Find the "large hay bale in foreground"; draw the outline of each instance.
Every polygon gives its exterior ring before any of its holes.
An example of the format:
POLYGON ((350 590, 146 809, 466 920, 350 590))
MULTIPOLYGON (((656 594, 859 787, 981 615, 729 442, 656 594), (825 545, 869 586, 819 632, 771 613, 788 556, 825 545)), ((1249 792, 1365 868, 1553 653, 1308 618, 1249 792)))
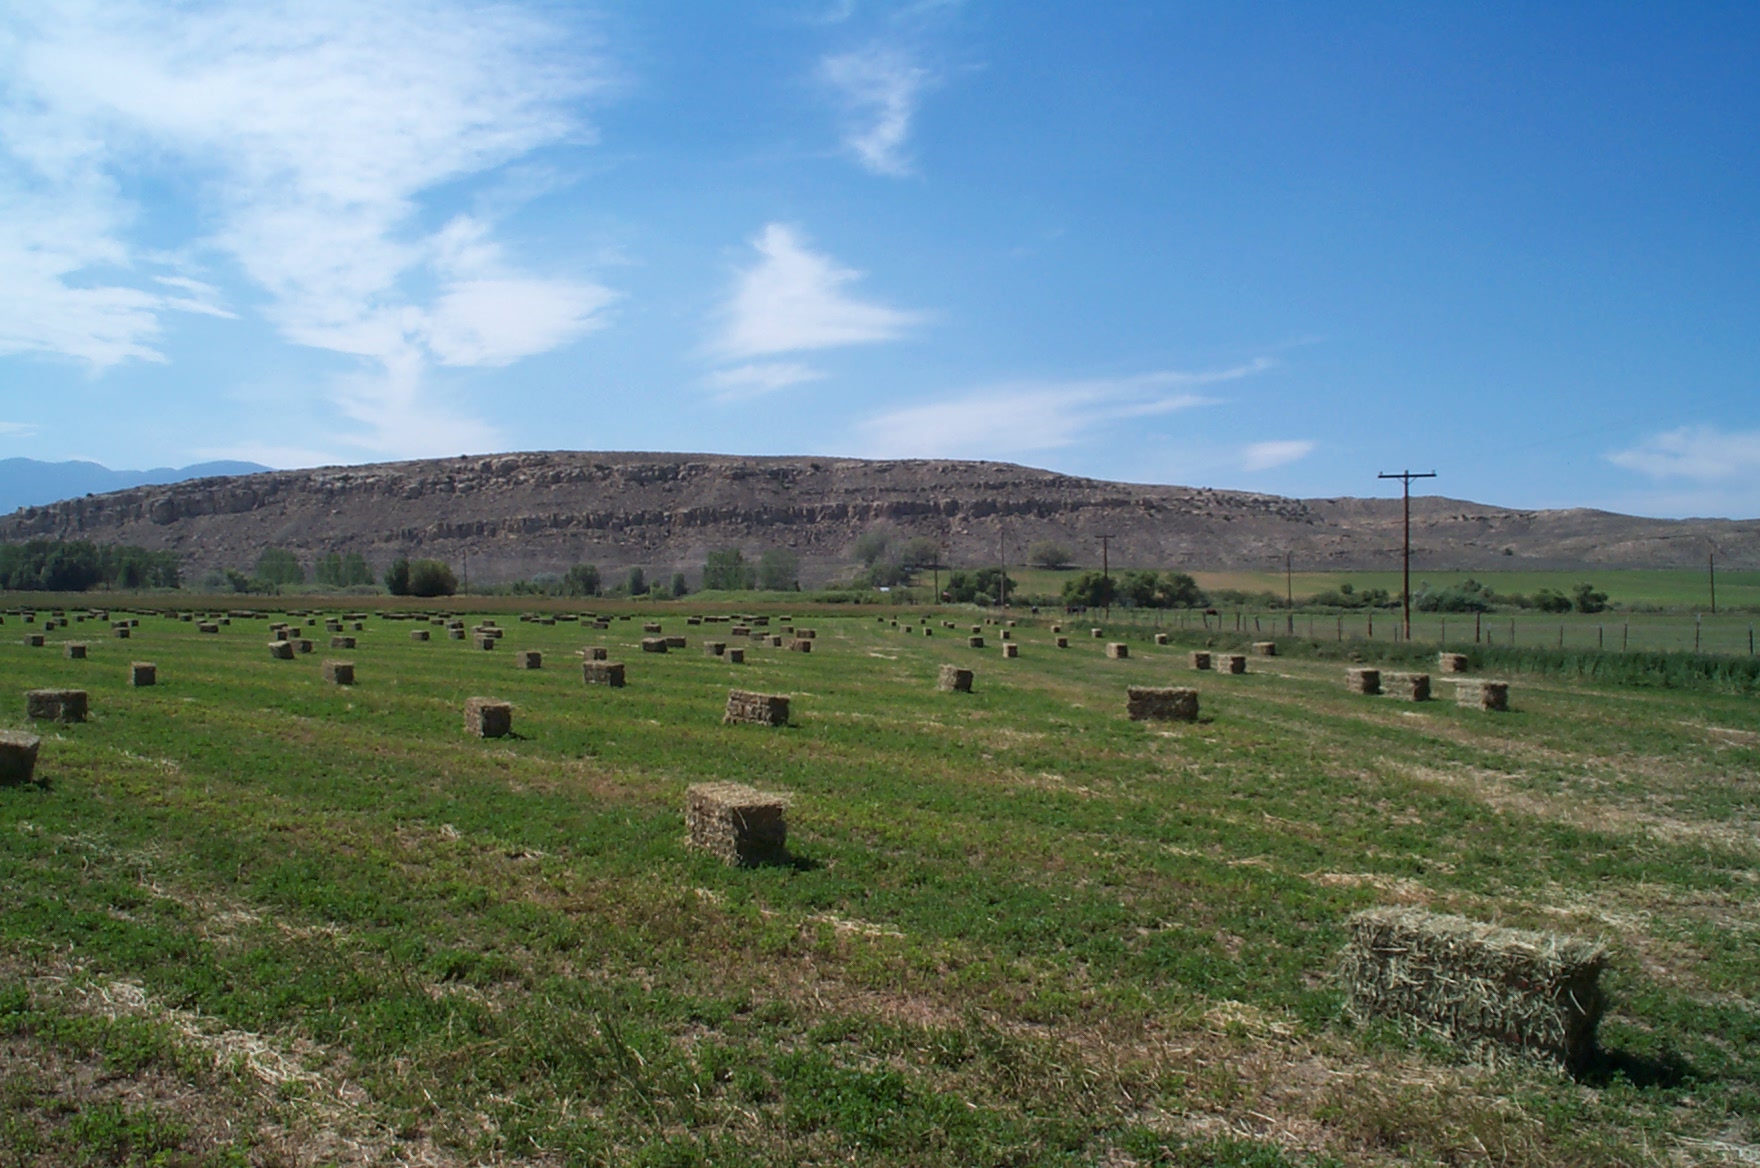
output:
POLYGON ((1605 1004, 1598 978, 1607 961, 1606 949, 1598 943, 1546 933, 1510 929, 1412 908, 1384 907, 1357 913, 1348 921, 1351 938, 1341 957, 1339 975, 1351 1012, 1359 1018, 1385 1016, 1435 1031, 1469 1045, 1494 1043, 1544 1057, 1574 1069, 1582 1066, 1595 1049, 1595 1030, 1605 1004))
POLYGON ((1347 667, 1346 685, 1349 692, 1362 695, 1377 695, 1381 693, 1381 674, 1378 668, 1360 667, 1347 667))
POLYGON ((322 676, 325 681, 336 685, 351 686, 355 683, 355 667, 353 662, 327 660, 322 663, 322 676))
POLYGON ((786 860, 786 797, 732 782, 693 784, 687 790, 686 821, 690 846, 713 854, 730 866, 749 866, 786 860))
POLYGON ((295 655, 295 647, 292 642, 284 640, 276 640, 268 643, 269 653, 273 659, 282 660, 292 660, 295 655))
POLYGON ((153 663, 143 662, 132 662, 130 666, 130 685, 134 687, 144 687, 156 685, 156 667, 153 663))
POLYGON ((605 685, 613 687, 622 687, 625 682, 625 668, 623 663, 599 659, 590 659, 583 662, 583 682, 589 685, 605 685))
POLYGON ((1438 657, 1438 672, 1445 673, 1464 673, 1468 671, 1468 659, 1466 654, 1447 652, 1439 652, 1438 657))
POLYGON ((1253 655, 1265 657, 1273 657, 1277 655, 1277 647, 1275 642, 1269 641, 1251 643, 1253 655))
POLYGON ((1421 702, 1430 700, 1430 675, 1421 673, 1394 673, 1386 676, 1384 683, 1388 696, 1404 701, 1421 702))
POLYGON ((950 664, 943 664, 939 670, 937 684, 939 690, 950 692, 971 692, 974 675, 973 671, 950 664))
POLYGON ((1106 656, 1111 659, 1126 659, 1129 655, 1129 647, 1127 643, 1113 642, 1106 645, 1106 656))
POLYGON ((1456 682, 1456 700, 1458 705, 1494 712, 1507 712, 1509 708, 1508 701, 1508 682, 1489 680, 1473 680, 1456 682))
POLYGON ((29 719, 68 723, 85 722, 88 711, 88 695, 86 691, 74 689, 38 689, 27 691, 26 712, 29 719))
POLYGON ((464 710, 464 723, 467 733, 483 738, 502 737, 510 733, 513 708, 510 703, 482 697, 468 698, 464 710))
POLYGON ((517 668, 528 670, 542 669, 542 652, 537 650, 523 650, 517 652, 515 659, 517 668))
POLYGON ((15 731, 0 730, 0 784, 10 785, 29 782, 33 779, 35 766, 40 747, 40 740, 38 736, 15 731))
POLYGON ((723 719, 724 724, 752 724, 775 727, 787 726, 790 714, 790 702, 787 696, 762 694, 748 691, 732 690, 728 696, 723 719))
POLYGON ((1131 720, 1196 721, 1199 711, 1199 697, 1197 689, 1182 687, 1150 687, 1132 686, 1127 688, 1127 714, 1131 720))

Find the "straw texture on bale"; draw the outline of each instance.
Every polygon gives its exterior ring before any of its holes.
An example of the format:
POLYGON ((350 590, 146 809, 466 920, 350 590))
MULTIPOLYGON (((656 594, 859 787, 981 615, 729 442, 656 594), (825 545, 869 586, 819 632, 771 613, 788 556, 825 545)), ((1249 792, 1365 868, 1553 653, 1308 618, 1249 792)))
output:
POLYGON ((682 649, 686 647, 687 641, 685 637, 681 636, 668 636, 664 638, 669 649, 682 649))
POLYGON ((1505 712, 1509 709, 1508 700, 1508 682, 1489 680, 1474 680, 1456 682, 1456 700, 1458 705, 1494 712, 1505 712))
POLYGON ((714 855, 729 866, 744 867, 786 860, 786 797, 735 783, 720 782, 691 785, 687 790, 686 821, 690 846, 714 855))
POLYGON ((114 634, 117 639, 129 639, 131 636, 131 628, 125 625, 114 629, 114 634))
POLYGON ((1421 702, 1430 700, 1430 675, 1421 673, 1391 673, 1384 678, 1384 686, 1388 695, 1400 700, 1421 702))
POLYGON ((40 737, 16 731, 0 730, 0 784, 16 784, 30 782, 34 775, 34 770, 40 747, 40 737))
POLYGON ((1103 637, 1104 630, 1100 628, 1091 628, 1090 633, 1093 638, 1098 639, 1103 637))
POLYGON ((497 640, 495 636, 487 634, 476 634, 474 640, 476 648, 486 651, 492 651, 495 647, 497 640))
POLYGON ((1265 657, 1273 657, 1277 655, 1277 647, 1275 642, 1265 641, 1267 642, 1254 642, 1251 647, 1254 655, 1265 657))
POLYGON ((790 714, 790 702, 787 696, 762 694, 748 691, 732 690, 728 696, 724 714, 724 724, 752 724, 775 727, 787 726, 790 714))
POLYGON ((1598 978, 1607 961, 1606 949, 1598 943, 1553 934, 1509 929, 1412 908, 1389 908, 1361 911, 1349 920, 1350 940, 1342 954, 1339 975, 1351 1011, 1359 1019, 1384 1015, 1472 1046, 1493 1044, 1534 1054, 1573 1069, 1581 1067, 1595 1050, 1595 1030, 1605 1004, 1598 978))
POLYGON ((646 637, 641 640, 640 645, 642 651, 648 653, 665 653, 669 650, 666 638, 662 637, 646 637))
POLYGON ((485 738, 502 737, 510 733, 512 724, 512 707, 510 703, 482 697, 467 698, 464 711, 464 722, 466 731, 474 736, 485 738))
POLYGON ((329 647, 333 649, 352 649, 356 648, 356 640, 353 636, 339 635, 335 635, 330 638, 329 647))
POLYGON ((608 648, 601 646, 590 646, 583 649, 583 656, 586 661, 607 661, 609 656, 608 648))
POLYGON ((153 663, 141 662, 132 662, 130 666, 130 685, 134 687, 156 686, 156 667, 153 663))
POLYGON ((623 687, 625 677, 625 668, 623 663, 599 659, 590 659, 583 662, 583 682, 589 685, 604 685, 614 687, 623 687))
POLYGON ((708 641, 704 643, 705 656, 723 656, 727 650, 726 642, 714 641, 708 641))
POLYGON ((1004 658, 1018 658, 1018 643, 1009 642, 1002 645, 1003 654, 1004 658))
POLYGON ((355 681, 355 668, 353 662, 326 660, 322 666, 322 675, 325 681, 338 685, 353 685, 355 681))
POLYGON ((535 650, 523 650, 516 653, 516 668, 531 670, 541 669, 542 665, 542 652, 535 650))
POLYGON ((1191 667, 1195 670, 1204 671, 1212 669, 1212 655, 1206 651, 1193 651, 1190 655, 1191 667))
POLYGON ((795 637, 788 642, 787 646, 788 650, 806 653, 810 653, 814 645, 814 641, 810 639, 795 637))
POLYGON ((38 689, 27 691, 26 697, 27 717, 33 720, 54 721, 68 723, 85 722, 88 711, 88 695, 86 691, 73 689, 38 689))
POLYGON ((1441 652, 1438 656, 1438 671, 1442 673, 1463 673, 1468 671, 1468 659, 1466 655, 1461 653, 1441 652))
POLYGON ((1214 666, 1218 671, 1236 675, 1243 675, 1247 673, 1247 657, 1242 654, 1225 654, 1214 658, 1214 666))
POLYGON ((973 671, 950 664, 944 664, 939 669, 937 685, 938 690, 950 692, 971 692, 974 676, 973 671))
POLYGON ((1158 646, 1166 646, 1169 642, 1168 633, 1156 633, 1154 636, 1154 643, 1158 646))
POLYGON ((1199 713, 1199 695, 1196 689, 1181 687, 1150 687, 1132 686, 1127 688, 1127 714, 1131 720, 1195 721, 1199 713))
POLYGON ((980 635, 973 635, 968 637, 968 646, 975 649, 981 649, 985 647, 985 638, 980 635))
POLYGON ((1113 659, 1124 659, 1129 657, 1129 647, 1127 643, 1113 642, 1106 645, 1106 657, 1113 659))
POLYGON ((1349 667, 1347 671, 1346 685, 1349 692, 1362 695, 1377 695, 1381 693, 1381 675, 1379 669, 1367 667, 1349 667))
POLYGON ((272 658, 282 660, 293 660, 295 653, 293 642, 281 640, 269 642, 268 647, 272 658))
POLYGON ((68 659, 85 659, 87 655, 87 647, 85 643, 67 642, 64 646, 64 656, 68 659))

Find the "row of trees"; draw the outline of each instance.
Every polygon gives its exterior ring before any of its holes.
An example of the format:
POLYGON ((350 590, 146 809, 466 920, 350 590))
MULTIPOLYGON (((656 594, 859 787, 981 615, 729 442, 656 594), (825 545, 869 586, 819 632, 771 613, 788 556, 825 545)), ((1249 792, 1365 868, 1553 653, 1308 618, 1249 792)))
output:
POLYGON ((0 544, 0 589, 26 591, 81 591, 101 585, 117 588, 178 588, 181 584, 181 570, 176 553, 151 551, 137 546, 99 545, 86 541, 34 540, 19 544, 0 544))
POLYGON ((799 557, 788 549, 773 548, 763 552, 755 564, 747 562, 739 549, 725 549, 709 553, 703 571, 702 588, 707 591, 743 591, 755 589, 767 591, 794 591, 799 589, 799 557))
POLYGON ((1191 575, 1182 572, 1126 571, 1113 576, 1086 570, 1065 582, 1062 591, 1062 601, 1070 607, 1109 607, 1115 604, 1146 608, 1202 608, 1208 605, 1209 599, 1191 575))

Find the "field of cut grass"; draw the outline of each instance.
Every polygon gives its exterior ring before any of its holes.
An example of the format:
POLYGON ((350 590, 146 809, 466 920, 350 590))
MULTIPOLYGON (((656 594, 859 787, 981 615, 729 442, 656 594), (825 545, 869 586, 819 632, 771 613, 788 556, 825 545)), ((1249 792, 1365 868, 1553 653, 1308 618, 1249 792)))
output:
MULTIPOLYGON (((92 695, 89 723, 44 727, 39 783, 0 791, 0 1165, 381 1163, 1038 1165, 1502 1163, 1533 1166, 1751 1162, 1760 1114, 1760 712, 1751 696, 1517 676, 1508 715, 1345 694, 1340 663, 1304 656, 1257 659, 1245 677, 1193 673, 1144 626, 1108 626, 1132 656, 1108 661, 1085 620, 1067 650, 1052 648, 1047 617, 1015 629, 1020 657, 965 646, 970 610, 928 638, 866 615, 793 614, 819 631, 811 655, 750 644, 742 667, 702 653, 729 626, 689 627, 672 604, 658 617, 689 646, 662 656, 638 652, 639 619, 594 630, 513 622, 493 652, 445 639, 413 644, 408 623, 369 617, 356 649, 271 661, 265 620, 236 620, 217 635, 153 615, 125 642, 87 621, 27 648, 15 615, 0 630, 0 727, 22 728, 25 689, 79 685, 92 695), (1402 903, 1608 940, 1613 952, 1603 1053, 1581 1078, 1515 1058, 1482 1063, 1435 1039, 1349 1024, 1330 975, 1351 911, 1402 903), (789 865, 731 870, 683 847, 685 787, 729 779, 791 794, 789 865), (1133 724, 1122 715, 1126 684, 1197 684, 1205 716, 1197 725, 1133 724), (794 724, 782 730, 720 724, 728 688, 789 694, 794 724), (514 738, 481 742, 462 733, 462 704, 475 694, 514 702, 514 738), (599 643, 629 667, 626 689, 584 687, 577 650, 599 643), (972 695, 935 691, 941 662, 976 668, 972 695), (325 657, 356 663, 353 688, 321 681, 325 657), (156 662, 158 686, 127 687, 130 660, 156 662), (520 648, 543 650, 544 669, 515 669, 520 648), (66 660, 57 644, 88 641, 87 660, 66 660)), ((1238 643, 1233 630, 1175 636, 1238 643)))

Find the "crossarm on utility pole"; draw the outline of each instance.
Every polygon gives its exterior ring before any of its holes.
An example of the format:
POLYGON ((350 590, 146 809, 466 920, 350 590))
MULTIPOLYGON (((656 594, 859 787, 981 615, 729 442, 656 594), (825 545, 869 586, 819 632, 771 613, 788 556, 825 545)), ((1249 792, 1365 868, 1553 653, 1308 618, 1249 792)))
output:
POLYGON ((1409 643, 1411 636, 1410 570, 1410 484, 1413 479, 1436 478, 1436 472, 1412 472, 1407 470, 1397 473, 1378 473, 1378 479, 1401 479, 1403 488, 1403 560, 1402 583, 1403 637, 1409 643))

